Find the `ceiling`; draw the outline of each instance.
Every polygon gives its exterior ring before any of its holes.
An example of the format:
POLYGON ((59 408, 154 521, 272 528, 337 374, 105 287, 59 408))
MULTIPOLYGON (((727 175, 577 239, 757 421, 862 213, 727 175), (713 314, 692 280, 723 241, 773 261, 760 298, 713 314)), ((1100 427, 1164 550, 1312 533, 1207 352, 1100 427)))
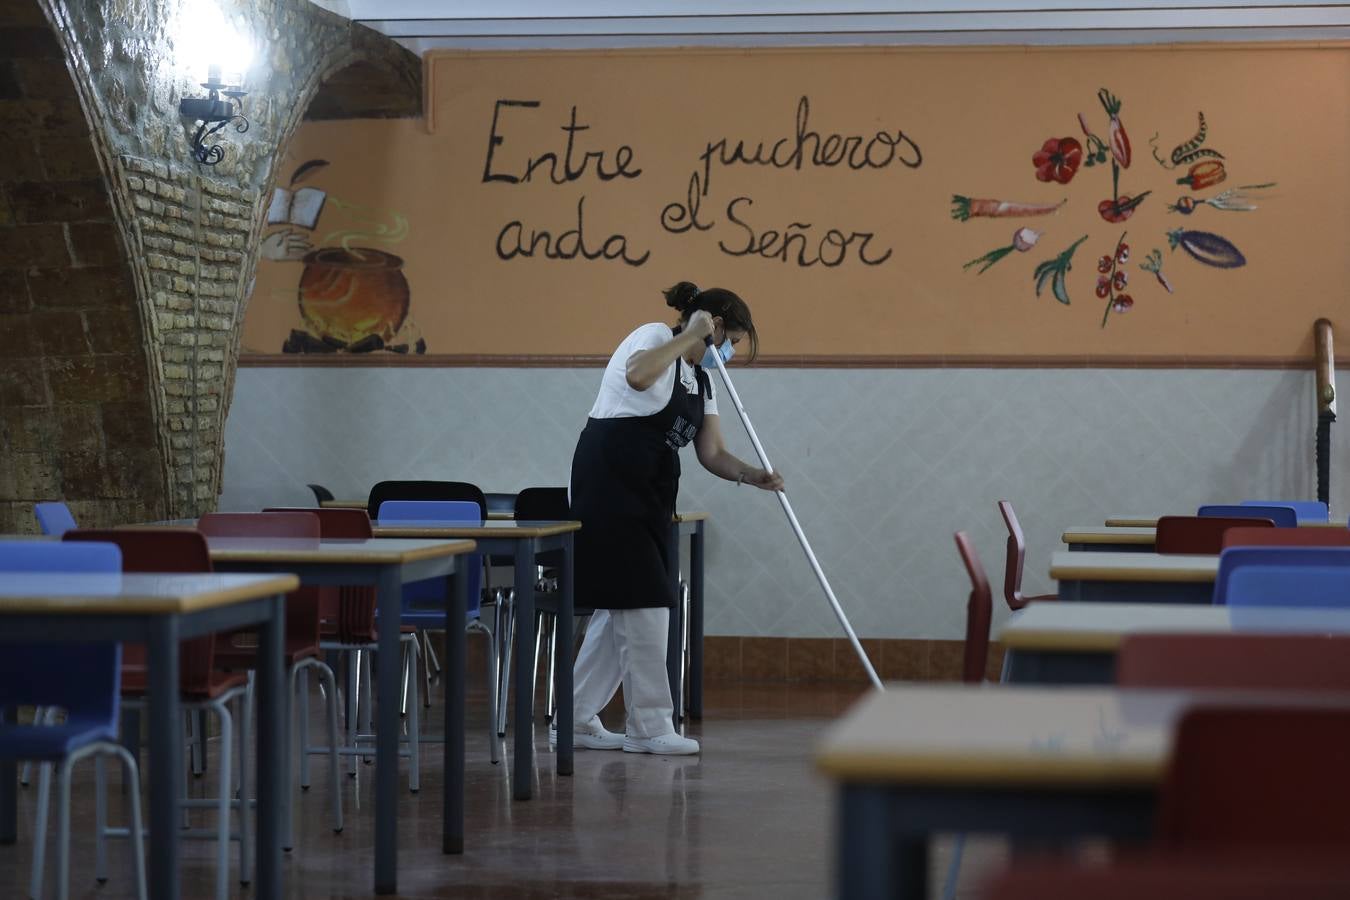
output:
POLYGON ((718 3, 707 0, 557 0, 548 3, 511 0, 316 0, 317 4, 392 37, 417 54, 430 49, 541 49, 686 46, 766 46, 1014 43, 1021 44, 1077 44, 1350 39, 1350 2, 1309 2, 1305 0, 928 0, 880 2, 873 0, 724 0, 718 3))

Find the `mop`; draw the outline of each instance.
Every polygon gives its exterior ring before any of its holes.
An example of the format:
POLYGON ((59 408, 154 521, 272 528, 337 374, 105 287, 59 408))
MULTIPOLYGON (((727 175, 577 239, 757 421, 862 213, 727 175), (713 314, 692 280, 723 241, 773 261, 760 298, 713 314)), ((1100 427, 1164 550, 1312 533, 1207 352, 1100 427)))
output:
MULTIPOLYGON (((784 491, 777 491, 776 495, 790 524, 827 599, 873 685, 879 690, 885 689, 839 602, 836 597, 828 580, 820 565, 784 491)), ((720 355, 714 347, 713 355, 723 383, 751 440, 762 467, 771 472, 773 468, 733 385, 720 355)), ((712 337, 706 337, 705 342, 709 347, 713 347, 712 337)))
MULTIPOLYGON (((879 690, 885 689, 835 595, 820 565, 784 491, 778 491, 776 495, 821 587, 872 683, 879 690)), ((728 374, 721 356, 714 347, 713 355, 723 383, 751 440, 762 467, 770 472, 774 470, 728 374)), ((944 900, 953 900, 964 850, 965 834, 958 834, 956 840, 942 894, 944 900)), ((713 347, 712 337, 706 337, 706 346, 713 347)))

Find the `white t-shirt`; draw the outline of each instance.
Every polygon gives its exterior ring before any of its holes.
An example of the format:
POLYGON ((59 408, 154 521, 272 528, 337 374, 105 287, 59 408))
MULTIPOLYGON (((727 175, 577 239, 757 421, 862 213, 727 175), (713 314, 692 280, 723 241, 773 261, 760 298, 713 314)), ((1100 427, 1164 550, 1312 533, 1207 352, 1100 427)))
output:
MULTIPOLYGON (((597 399, 589 414, 591 418, 615 418, 651 416, 664 409, 671 397, 677 363, 673 362, 651 387, 644 391, 637 391, 628 384, 626 375, 628 360, 636 353, 661 346, 673 339, 674 333, 670 327, 661 323, 650 323, 637 328, 623 340, 611 358, 605 370, 597 399)), ((689 394, 698 394, 699 390, 693 367, 682 362, 677 364, 682 376, 682 384, 689 394)), ((715 398, 710 396, 704 400, 704 416, 718 414, 715 398)))

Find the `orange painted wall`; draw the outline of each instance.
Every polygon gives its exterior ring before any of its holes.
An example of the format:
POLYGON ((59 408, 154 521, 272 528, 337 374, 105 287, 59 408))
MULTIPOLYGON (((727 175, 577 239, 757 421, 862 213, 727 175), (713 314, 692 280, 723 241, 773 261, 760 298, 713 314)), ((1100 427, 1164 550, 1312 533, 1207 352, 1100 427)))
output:
MULTIPOLYGON (((1123 357, 1165 355, 1286 357, 1311 351, 1311 322, 1323 315, 1348 328, 1350 205, 1350 48, 889 49, 437 54, 427 60, 431 102, 428 121, 308 122, 295 137, 283 175, 307 159, 331 163, 304 181, 330 197, 311 244, 356 227, 361 206, 386 229, 404 215, 407 236, 395 244, 356 239, 404 258, 413 316, 431 354, 605 354, 635 324, 669 317, 657 290, 679 279, 732 288, 752 303, 766 353, 795 355, 950 354, 1123 357), (921 165, 867 169, 712 165, 707 181, 700 156, 715 141, 795 145, 797 109, 809 97, 809 128, 823 136, 903 132, 922 155, 921 165), (1119 97, 1134 157, 1121 176, 1121 193, 1152 192, 1127 222, 1113 226, 1098 216, 1098 202, 1111 196, 1110 164, 1080 169, 1068 185, 1039 182, 1031 158, 1047 138, 1071 136, 1086 144, 1076 113, 1105 138, 1108 119, 1095 94, 1104 85, 1119 97), (828 229, 873 234, 865 250, 879 265, 860 263, 857 239, 836 268, 724 253, 747 243, 747 231, 728 220, 728 204, 740 196, 737 214, 757 235, 807 222, 811 257, 828 229), (612 172, 620 146, 630 146, 637 178, 598 179, 593 159, 581 178, 550 184, 547 165, 528 183, 484 182, 495 103, 507 99, 539 102, 500 111, 491 171, 520 177, 532 156, 564 152, 571 109, 576 106, 575 160, 594 150, 612 172), (500 259, 495 247, 507 223, 558 234, 574 227, 584 199, 586 247, 594 250, 618 233, 639 266, 604 260, 500 259), (1163 156, 1192 135, 1200 109, 1230 174, 1224 184, 1191 193, 1153 159, 1148 140, 1156 133, 1163 156), (1132 311, 1103 319, 1105 302, 1095 297, 1096 263, 1127 229, 1132 311), (1228 271, 1204 265, 1168 245, 1165 232, 1176 227, 1213 231, 1242 249, 1248 264, 1228 271), (1067 205, 1051 217, 954 220, 950 214, 952 194, 1067 205), (1182 196, 1212 197, 1228 187, 1275 181, 1250 212, 1198 208, 1189 218, 1166 210, 1182 196), (1085 234, 1067 281, 1070 305, 1034 293, 1033 269, 1085 234), (707 189, 698 215, 711 229, 675 234, 661 225, 663 207, 686 199, 695 173, 707 189), (1011 254, 980 276, 961 265, 1003 244, 1024 224, 1045 233, 1029 252, 1011 254), (1152 248, 1160 248, 1172 295, 1137 265, 1152 248)), ((244 352, 276 353, 300 319, 295 298, 302 262, 261 262, 244 330, 244 352)))

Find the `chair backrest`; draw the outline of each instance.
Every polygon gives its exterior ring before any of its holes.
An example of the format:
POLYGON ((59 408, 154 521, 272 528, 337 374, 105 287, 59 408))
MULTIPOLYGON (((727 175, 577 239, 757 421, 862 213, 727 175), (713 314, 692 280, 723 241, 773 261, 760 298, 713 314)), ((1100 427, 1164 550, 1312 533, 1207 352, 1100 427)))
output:
MULTIPOLYGON (((334 636, 343 643, 363 643, 371 640, 374 633, 376 606, 376 590, 370 586, 338 586, 327 585, 317 587, 320 634, 334 636)), ((371 539, 372 526, 368 515, 364 509, 321 508, 304 510, 318 519, 321 539, 371 539)), ((294 508, 267 508, 263 512, 295 512, 294 508)))
POLYGON ((197 524, 197 530, 208 537, 320 538, 320 522, 317 509, 286 512, 230 513, 207 513, 200 517, 197 524))
POLYGON ((1276 527, 1298 527, 1298 516, 1294 507, 1287 505, 1205 505, 1198 508, 1197 516, 1237 518, 1254 518, 1269 519, 1275 523, 1276 527))
POLYGON ((484 494, 487 512, 507 513, 512 512, 515 505, 517 494, 508 492, 488 492, 484 494))
MULTIPOLYGON (((388 500, 381 505, 380 525, 431 521, 476 523, 480 521, 481 507, 472 501, 388 500)), ((403 597, 405 608, 427 607, 431 603, 439 607, 444 601, 443 581, 439 578, 405 584, 403 597)), ((467 580, 466 586, 467 596, 466 607, 468 614, 476 613, 481 607, 482 554, 473 554, 465 558, 463 571, 467 580)))
POLYGON ((1320 522, 1329 521, 1329 510, 1327 504, 1320 501, 1270 500, 1242 500, 1239 505, 1244 506, 1287 506, 1293 508, 1299 521, 1320 522))
POLYGON ((1021 592, 1021 587, 1025 555, 1025 541, 1023 531, 1010 501, 1000 500, 997 505, 1008 531, 1005 562, 1004 591, 1005 600, 1010 609, 1018 610, 1026 606, 1028 602, 1021 592))
POLYGON ((1244 526, 1225 530, 1223 537, 1223 547, 1258 546, 1325 547, 1350 546, 1350 528, 1328 527, 1305 527, 1288 529, 1270 528, 1252 528, 1244 526))
POLYGON ((1277 897, 1295 900, 1343 900, 1350 895, 1350 863, 1333 854, 1310 858, 1301 854, 1287 859, 1272 859, 1270 854, 1262 853, 1258 859, 1221 852, 1214 854, 1189 854, 1182 856, 1158 853, 1125 857, 1102 866, 1054 861, 1019 862, 993 878, 981 896, 985 900, 1164 900, 1270 900, 1277 897))
POLYGON ((371 520, 378 520, 381 515, 381 505, 388 500, 467 501, 477 502, 480 510, 479 519, 486 520, 488 511, 487 502, 482 490, 472 483, 447 481, 381 481, 370 490, 367 509, 371 520))
POLYGON ((319 484, 311 483, 306 486, 311 490, 315 497, 316 503, 321 504, 326 501, 331 501, 335 499, 333 494, 329 489, 319 484))
POLYGON ((1190 554, 1217 555, 1223 547, 1223 536, 1228 529, 1237 527, 1252 528, 1264 527, 1274 529, 1275 523, 1268 519, 1202 516, 1163 516, 1157 522, 1155 538, 1155 552, 1162 554, 1190 554))
MULTIPOLYGON (((0 655, 0 711, 9 706, 28 705, 56 706, 114 727, 118 715, 121 644, 113 642, 66 643, 27 642, 5 644, 0 655)), ((0 573, 121 573, 122 555, 116 544, 27 541, 0 541, 0 573)))
POLYGON ((1350 691, 1350 635, 1270 634, 1138 634, 1126 635, 1116 654, 1116 683, 1123 687, 1216 689, 1266 689, 1350 691))
POLYGON ((972 584, 967 606, 966 629, 963 657, 963 682, 978 683, 985 679, 988 662, 988 650, 992 613, 992 593, 985 573, 966 532, 956 532, 954 536, 957 547, 972 584))
POLYGON ((1222 550, 1215 584, 1214 603, 1236 606, 1264 606, 1350 608, 1350 548, 1334 547, 1235 547, 1222 550))
POLYGON ((64 502, 38 502, 34 507, 34 512, 42 534, 60 536, 66 531, 78 527, 70 511, 64 502))
POLYGON ((1159 845, 1168 850, 1246 849, 1263 853, 1282 850, 1305 852, 1321 849, 1342 853, 1350 839, 1350 817, 1344 813, 1350 802, 1350 708, 1319 708, 1285 705, 1266 708, 1234 706, 1196 707, 1186 711, 1176 728, 1171 759, 1160 793, 1156 834, 1159 845))
MULTIPOLYGON (((199 518, 197 530, 208 537, 233 538, 237 537, 307 539, 319 540, 322 534, 318 509, 292 512, 208 513, 199 518)), ((300 639, 317 642, 320 634, 321 598, 317 588, 313 586, 304 586, 288 595, 286 606, 286 636, 288 641, 300 639)))
MULTIPOLYGON (((206 539, 199 531, 167 529, 79 529, 67 532, 63 537, 63 541, 90 541, 116 544, 122 552, 122 570, 126 572, 161 573, 200 573, 213 571, 206 539)), ((215 640, 213 634, 180 641, 180 686, 188 692, 209 687, 214 661, 215 640)), ((123 662, 125 666, 143 665, 146 659, 143 644, 124 645, 123 662)))
POLYGON ((567 487, 531 487, 523 490, 515 496, 514 515, 518 521, 555 521, 568 520, 572 518, 567 487))

